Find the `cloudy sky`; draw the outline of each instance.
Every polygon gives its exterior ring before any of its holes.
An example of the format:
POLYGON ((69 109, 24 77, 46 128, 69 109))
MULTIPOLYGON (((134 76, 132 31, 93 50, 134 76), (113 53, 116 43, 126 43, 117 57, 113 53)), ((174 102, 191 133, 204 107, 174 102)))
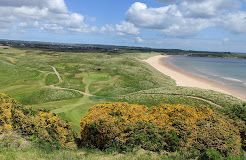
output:
POLYGON ((43 41, 77 43, 110 44, 121 45, 142 46, 160 48, 174 48, 200 50, 219 51, 227 51, 246 52, 246 0, 141 0, 137 1, 131 0, 0 0, 0 39, 36 40, 43 41))

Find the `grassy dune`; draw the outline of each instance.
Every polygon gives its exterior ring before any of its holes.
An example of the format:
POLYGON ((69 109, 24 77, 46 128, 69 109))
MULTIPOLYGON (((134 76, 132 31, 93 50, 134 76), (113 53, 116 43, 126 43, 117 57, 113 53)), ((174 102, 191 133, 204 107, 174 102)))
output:
POLYGON ((7 50, 1 49, 0 52, 0 91, 9 95, 16 99, 21 103, 26 105, 30 105, 35 109, 43 108, 55 112, 65 119, 72 123, 75 128, 78 129, 80 119, 88 110, 94 104, 104 101, 116 100, 118 96, 146 89, 155 88, 161 86, 165 79, 163 78, 154 79, 154 75, 148 79, 139 83, 139 79, 144 79, 145 75, 151 74, 151 71, 146 68, 144 64, 139 64, 139 59, 146 58, 154 54, 137 54, 137 56, 131 54, 115 55, 88 53, 78 54, 80 53, 60 53, 46 52, 35 50, 21 50, 12 48, 7 50), (60 82, 52 67, 56 69, 62 80, 60 82), (138 75, 135 73, 141 73, 138 75))
POLYGON ((80 118, 86 113, 91 106, 99 102, 112 101, 126 101, 132 103, 137 103, 149 105, 156 105, 163 102, 174 104, 178 103, 194 105, 204 105, 214 107, 228 107, 235 104, 241 104, 242 102, 236 98, 212 91, 204 91, 199 89, 195 89, 180 87, 176 87, 175 82, 168 77, 163 75, 140 60, 156 55, 156 53, 134 53, 116 54, 118 55, 99 53, 63 53, 34 50, 29 49, 25 50, 11 48, 9 49, 0 49, 0 92, 8 94, 23 104, 30 105, 35 109, 43 108, 58 114, 66 120, 72 123, 75 129, 78 130, 79 122, 80 118), (60 82, 52 67, 56 69, 62 80, 60 82))
MULTIPOLYGON (((14 98, 24 105, 31 106, 34 110, 43 109, 56 113, 63 119, 71 123, 74 130, 78 132, 80 119, 84 116, 93 105, 104 102, 113 101, 121 101, 142 104, 149 106, 157 105, 162 103, 171 104, 184 104, 199 107, 211 107, 223 113, 231 114, 232 118, 246 120, 244 102, 234 97, 213 91, 208 91, 195 88, 177 87, 173 80, 157 71, 142 60, 152 56, 157 55, 157 53, 132 53, 118 54, 96 53, 71 53, 44 51, 29 49, 17 49, 13 48, 5 49, 0 48, 0 93, 5 93, 14 98), (238 106, 239 110, 233 110, 234 106, 238 106)), ((21 150, 17 149, 8 149, 0 148, 0 159, 98 159, 102 158, 107 159, 139 159, 165 159, 156 153, 142 152, 136 152, 124 154, 109 154, 96 150, 89 150, 85 149, 71 151, 63 150, 50 153, 35 148, 31 148, 21 150)))

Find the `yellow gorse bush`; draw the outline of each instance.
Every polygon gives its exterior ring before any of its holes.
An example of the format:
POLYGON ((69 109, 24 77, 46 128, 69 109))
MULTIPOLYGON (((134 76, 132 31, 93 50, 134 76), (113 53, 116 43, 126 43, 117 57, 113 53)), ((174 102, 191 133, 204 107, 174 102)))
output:
POLYGON ((74 135, 71 129, 70 125, 64 122, 57 116, 52 113, 43 111, 35 112, 28 108, 28 109, 24 107, 19 105, 12 99, 6 96, 7 95, 0 94, 0 134, 4 132, 13 131, 18 131, 21 135, 30 136, 35 136, 39 139, 46 142, 56 145, 59 147, 68 148, 72 148, 76 146, 74 142, 74 135))
POLYGON ((100 140, 103 139, 108 139, 115 138, 119 141, 125 141, 125 137, 127 137, 129 133, 122 133, 123 130, 125 130, 134 124, 135 124, 140 121, 144 122, 148 122, 149 121, 148 112, 147 108, 143 106, 139 105, 130 105, 126 103, 116 103, 112 104, 107 104, 97 105, 92 108, 89 112, 86 117, 81 120, 81 139, 87 139, 90 134, 85 128, 86 128, 88 124, 94 123, 97 125, 103 124, 102 129, 101 127, 100 132, 102 136, 97 138, 98 142, 96 143, 100 144, 101 142, 103 143, 105 142, 100 140))
POLYGON ((168 131, 175 131, 181 139, 180 144, 181 148, 190 149, 195 146, 198 150, 203 150, 207 148, 213 148, 225 155, 230 155, 228 154, 236 155, 240 155, 241 141, 239 129, 232 125, 232 121, 221 115, 215 112, 211 108, 199 107, 200 108, 186 106, 182 105, 163 105, 159 107, 154 107, 150 112, 150 114, 153 118, 152 122, 159 127, 164 129, 168 131))
POLYGON ((6 131, 12 130, 11 119, 12 119, 12 115, 11 110, 13 105, 11 100, 4 97, 7 97, 5 96, 0 94, 0 102, 1 106, 0 111, 0 133, 3 133, 1 132, 8 130, 6 131))
MULTIPOLYGON (((115 144, 123 144, 119 147, 132 143, 129 145, 140 145, 139 140, 143 139, 142 147, 146 143, 151 143, 151 145, 156 145, 160 147, 173 140, 173 143, 167 145, 176 145, 175 140, 175 135, 177 135, 178 141, 178 145, 181 150, 188 150, 194 148, 202 152, 208 149, 214 149, 220 152, 223 156, 234 155, 240 155, 241 142, 239 130, 231 124, 230 120, 208 108, 199 108, 180 105, 163 105, 149 109, 147 107, 140 105, 134 105, 126 103, 108 103, 106 104, 100 104, 93 107, 84 118, 81 119, 81 137, 82 145, 87 145, 99 148, 100 149, 107 149, 108 146, 112 147, 115 144), (155 134, 156 137, 150 138, 147 136, 153 136, 150 134, 155 134), (139 123, 144 124, 144 126, 139 128, 139 123), (152 130, 149 130, 148 124, 152 126, 152 130), (140 132, 137 135, 132 132, 140 132), (164 140, 168 140, 165 142, 159 142, 164 140)), ((163 147, 164 149, 169 147, 163 147)))

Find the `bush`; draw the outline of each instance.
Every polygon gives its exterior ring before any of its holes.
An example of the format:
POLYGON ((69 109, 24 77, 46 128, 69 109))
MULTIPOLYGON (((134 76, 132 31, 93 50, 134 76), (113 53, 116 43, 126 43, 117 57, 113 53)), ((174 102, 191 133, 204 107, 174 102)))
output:
POLYGON ((203 154, 202 154, 200 159, 203 160, 222 160, 223 158, 219 152, 215 150, 211 149, 209 149, 203 154))
POLYGON ((43 111, 34 112, 29 108, 27 108, 18 104, 12 99, 6 96, 1 94, 0 97, 0 134, 15 131, 19 133, 32 139, 38 140, 38 143, 42 141, 47 142, 52 146, 56 148, 59 147, 66 148, 75 147, 74 138, 74 134, 71 130, 70 125, 62 121, 59 117, 52 113, 43 111))
POLYGON ((212 149, 225 157, 232 155, 236 156, 240 154, 241 142, 239 130, 231 124, 230 120, 208 108, 199 108, 180 105, 163 105, 159 107, 155 107, 149 110, 144 106, 138 105, 133 105, 125 103, 109 103, 94 106, 89 112, 81 121, 81 145, 85 146, 98 148, 102 150, 108 150, 127 151, 137 147, 152 151, 163 151, 172 152, 180 150, 185 151, 196 149, 201 155, 207 153, 208 149, 212 149))
POLYGON ((109 104, 97 105, 90 110, 86 117, 81 120, 81 135, 82 145, 85 146, 95 147, 103 150, 104 149, 111 148, 112 146, 116 146, 116 149, 121 149, 119 145, 125 146, 126 142, 129 138, 131 134, 131 132, 135 125, 140 122, 144 123, 148 123, 148 119, 147 110, 144 106, 136 105, 130 105, 126 103, 116 103, 114 104, 109 104))
POLYGON ((159 128, 151 123, 138 123, 132 128, 131 133, 132 133, 127 141, 127 146, 131 145, 132 149, 136 146, 140 146, 142 148, 146 150, 155 151, 155 152, 158 151, 159 152, 165 150, 163 151, 173 152, 177 150, 178 148, 179 139, 176 133, 172 131, 168 132, 159 128))
POLYGON ((150 113, 153 118, 153 122, 160 127, 167 131, 175 131, 180 139, 180 145, 182 149, 189 150, 194 147, 194 148, 199 150, 202 153, 206 152, 206 150, 211 148, 220 152, 223 156, 234 155, 239 155, 241 147, 241 139, 239 129, 233 125, 231 120, 215 112, 211 109, 203 107, 195 108, 197 107, 191 107, 180 105, 161 105, 163 106, 153 108, 150 113))
POLYGON ((243 150, 246 151, 246 103, 242 103, 244 104, 237 104, 233 105, 230 107, 224 109, 224 113, 230 116, 230 118, 234 119, 235 120, 234 125, 238 127, 240 131, 242 147, 243 150))

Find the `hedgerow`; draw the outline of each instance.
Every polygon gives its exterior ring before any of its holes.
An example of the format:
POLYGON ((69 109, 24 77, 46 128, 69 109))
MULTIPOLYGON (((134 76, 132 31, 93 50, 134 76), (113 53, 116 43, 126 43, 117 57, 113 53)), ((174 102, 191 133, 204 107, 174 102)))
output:
POLYGON ((239 129, 232 124, 232 121, 220 114, 208 108, 199 108, 180 105, 162 105, 158 107, 154 107, 149 110, 145 106, 139 105, 133 105, 126 103, 108 103, 94 106, 85 117, 81 119, 81 145, 84 146, 98 148, 102 150, 108 150, 127 151, 137 147, 140 147, 146 150, 161 152, 160 151, 174 152, 177 151, 188 151, 194 149, 198 150, 201 156, 209 152, 208 151, 213 150, 225 157, 232 155, 237 157, 240 153, 241 145, 241 141, 239 129))
POLYGON ((74 134, 71 129, 70 125, 62 121, 59 117, 52 113, 43 111, 39 111, 35 112, 29 108, 19 105, 17 102, 3 94, 0 94, 0 134, 7 132, 17 132, 22 135, 28 137, 30 140, 34 140, 39 143, 48 143, 53 148, 71 148, 75 147, 74 138, 74 134))

